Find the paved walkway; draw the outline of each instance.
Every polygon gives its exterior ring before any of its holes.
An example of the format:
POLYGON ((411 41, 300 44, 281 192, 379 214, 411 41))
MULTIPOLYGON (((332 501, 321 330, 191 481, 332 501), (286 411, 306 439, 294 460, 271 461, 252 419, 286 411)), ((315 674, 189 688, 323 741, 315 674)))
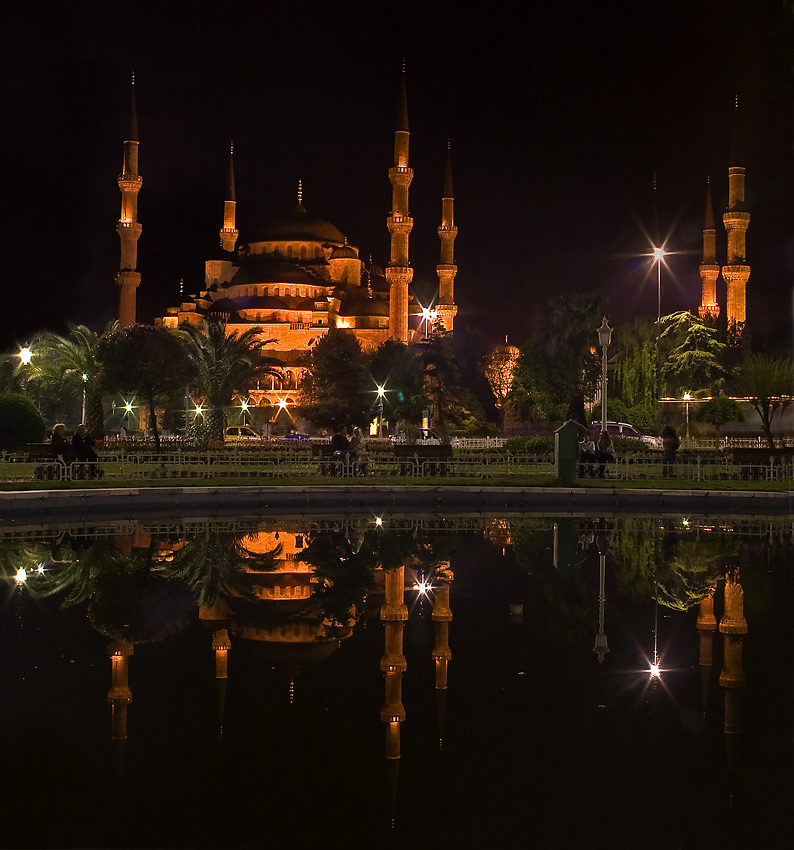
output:
POLYGON ((162 516, 265 514, 270 515, 303 513, 324 514, 357 513, 476 513, 502 516, 514 514, 556 515, 629 513, 649 515, 683 515, 794 516, 794 492, 623 489, 421 486, 312 486, 249 486, 165 488, 121 488, 0 492, 0 526, 31 519, 90 522, 92 518, 162 516))

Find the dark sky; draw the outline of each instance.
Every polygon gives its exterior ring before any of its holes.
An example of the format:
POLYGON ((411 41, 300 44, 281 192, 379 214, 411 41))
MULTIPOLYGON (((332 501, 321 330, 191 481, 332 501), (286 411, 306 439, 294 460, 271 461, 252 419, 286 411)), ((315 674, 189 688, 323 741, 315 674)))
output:
MULTIPOLYGON (((63 330, 68 320, 99 327, 116 313, 118 188, 131 68, 135 69, 140 139, 140 219, 138 316, 148 322, 177 302, 180 277, 189 293, 201 286, 204 260, 217 250, 229 140, 235 144, 239 228, 243 237, 265 219, 291 208, 300 177, 308 210, 335 223, 362 252, 384 265, 388 257, 389 166, 391 162, 399 68, 406 59, 413 168, 411 251, 417 283, 434 283, 439 247, 437 234, 446 140, 452 138, 456 206, 459 321, 492 337, 521 341, 531 332, 534 308, 559 292, 599 291, 615 320, 656 312, 656 277, 646 282, 648 260, 630 258, 649 250, 641 229, 654 230, 652 174, 658 171, 657 218, 675 255, 664 274, 663 311, 696 308, 700 301, 699 256, 707 174, 711 178, 718 221, 725 203, 736 91, 742 104, 750 229, 748 315, 761 340, 790 332, 794 260, 792 112, 794 97, 794 27, 791 0, 652 2, 481 4, 467 12, 461 3, 369 4, 142 2, 68 3, 54 12, 16 11, 6 21, 2 54, 5 120, 2 140, 5 309, 0 320, 0 347, 24 341, 39 327, 63 330)), ((724 263, 724 235, 718 228, 718 254, 724 263)))

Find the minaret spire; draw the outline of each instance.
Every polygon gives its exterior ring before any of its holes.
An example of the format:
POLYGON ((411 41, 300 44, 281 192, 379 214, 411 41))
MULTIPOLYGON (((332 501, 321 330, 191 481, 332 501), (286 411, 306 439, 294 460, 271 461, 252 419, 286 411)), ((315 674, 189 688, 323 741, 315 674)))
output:
POLYGON ((707 190, 704 219, 703 238, 703 257, 699 269, 702 282, 702 300, 698 311, 701 318, 714 320, 718 317, 720 310, 716 295, 716 284, 720 271, 716 258, 716 232, 710 184, 710 178, 707 182, 707 190))
POLYGON ((233 252, 239 233, 236 224, 236 196, 233 157, 234 153, 232 141, 231 143, 225 195, 223 225, 220 231, 220 241, 222 249, 228 252, 233 252))
POLYGON ((413 170, 409 166, 409 137, 405 69, 403 64, 399 90, 394 149, 394 164, 389 170, 389 178, 392 185, 392 208, 387 224, 391 239, 390 261, 385 273, 390 289, 390 309, 389 328, 390 338, 408 343, 408 289, 414 275, 409 260, 409 237, 414 222, 409 214, 409 188, 413 178, 413 170))
POLYGON ((745 207, 745 171, 741 146, 741 118, 737 93, 735 109, 735 124, 729 171, 729 197, 727 209, 723 215, 723 220, 727 235, 727 264, 723 268, 723 276, 726 282, 727 295, 726 302, 726 313, 729 345, 740 345, 746 321, 746 286, 750 276, 750 267, 746 262, 746 233, 750 220, 750 216, 745 207))
POLYGON ((454 259, 454 242, 457 235, 457 228, 454 223, 454 199, 451 158, 451 143, 448 139, 445 176, 442 197, 442 208, 441 223, 438 232, 441 244, 439 264, 437 270, 439 281, 439 292, 436 310, 446 330, 452 331, 457 308, 454 303, 454 285, 457 269, 454 259))
POLYGON ((138 153, 139 143, 133 71, 131 85, 131 97, 127 136, 124 142, 124 151, 122 172, 118 177, 118 185, 122 196, 120 218, 116 228, 120 239, 120 267, 115 279, 120 288, 119 299, 119 323, 122 328, 136 323, 136 290, 140 283, 140 275, 137 269, 137 244, 142 229, 137 218, 137 197, 142 185, 142 179, 138 172, 138 153))

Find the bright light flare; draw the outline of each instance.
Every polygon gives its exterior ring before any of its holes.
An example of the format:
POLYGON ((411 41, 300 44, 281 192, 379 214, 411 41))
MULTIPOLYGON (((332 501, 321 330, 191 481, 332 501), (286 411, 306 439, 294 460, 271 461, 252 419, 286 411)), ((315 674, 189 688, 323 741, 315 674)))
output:
POLYGON ((418 579, 413 589, 418 592, 422 596, 426 596, 430 594, 433 590, 432 583, 426 579, 418 579))
POLYGON ((279 397, 278 402, 278 406, 280 410, 287 410, 288 402, 286 398, 284 397, 279 397))
POLYGON ((44 575, 45 571, 44 565, 42 564, 38 564, 36 568, 36 573, 39 575, 44 575))
POLYGON ((377 393, 379 398, 383 398, 385 395, 385 387, 381 385, 380 384, 377 388, 377 393))
POLYGON ((668 254, 665 250, 663 246, 658 247, 654 246, 652 249, 652 255, 656 262, 662 262, 668 254))
POLYGON ((375 518, 375 525, 379 527, 383 526, 383 521, 382 517, 379 516, 375 518))
POLYGON ((23 365, 29 365, 32 359, 33 353, 29 347, 25 346, 26 347, 21 348, 17 355, 23 365))
POLYGON ((661 678, 661 671, 660 667, 658 663, 652 663, 649 668, 650 676, 652 678, 661 678))
POLYGON ((249 405, 247 401, 242 401, 241 404, 241 410, 246 413, 249 409, 249 405))
POLYGON ((127 414, 131 414, 133 411, 133 406, 131 402, 125 402, 124 407, 124 409, 127 414))
POLYGON ((24 568, 20 568, 16 571, 15 578, 17 584, 22 584, 26 582, 28 577, 27 572, 24 568))

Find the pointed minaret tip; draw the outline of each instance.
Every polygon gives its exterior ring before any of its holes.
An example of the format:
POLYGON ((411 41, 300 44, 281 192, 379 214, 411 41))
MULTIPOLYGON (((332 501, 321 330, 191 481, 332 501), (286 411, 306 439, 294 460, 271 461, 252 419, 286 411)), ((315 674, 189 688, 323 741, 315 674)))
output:
POLYGON ((443 191, 443 198, 454 198, 453 184, 452 179, 451 148, 450 140, 448 140, 446 163, 445 175, 443 191))
POLYGON ((128 138, 124 141, 131 141, 135 142, 139 141, 138 134, 137 114, 135 96, 135 75, 133 70, 131 74, 131 86, 128 138))
POLYGON ((406 85, 405 60, 403 60, 403 65, 400 80, 400 85, 398 99, 398 106, 396 122, 396 131, 401 132, 409 132, 406 85))
POLYGON ((707 191, 705 212, 704 221, 704 230, 715 230, 715 222, 713 208, 712 197, 710 187, 710 175, 707 179, 707 191))
POLYGON ((233 158, 233 141, 230 144, 230 151, 226 190, 226 200, 231 201, 236 201, 235 182, 233 158))

